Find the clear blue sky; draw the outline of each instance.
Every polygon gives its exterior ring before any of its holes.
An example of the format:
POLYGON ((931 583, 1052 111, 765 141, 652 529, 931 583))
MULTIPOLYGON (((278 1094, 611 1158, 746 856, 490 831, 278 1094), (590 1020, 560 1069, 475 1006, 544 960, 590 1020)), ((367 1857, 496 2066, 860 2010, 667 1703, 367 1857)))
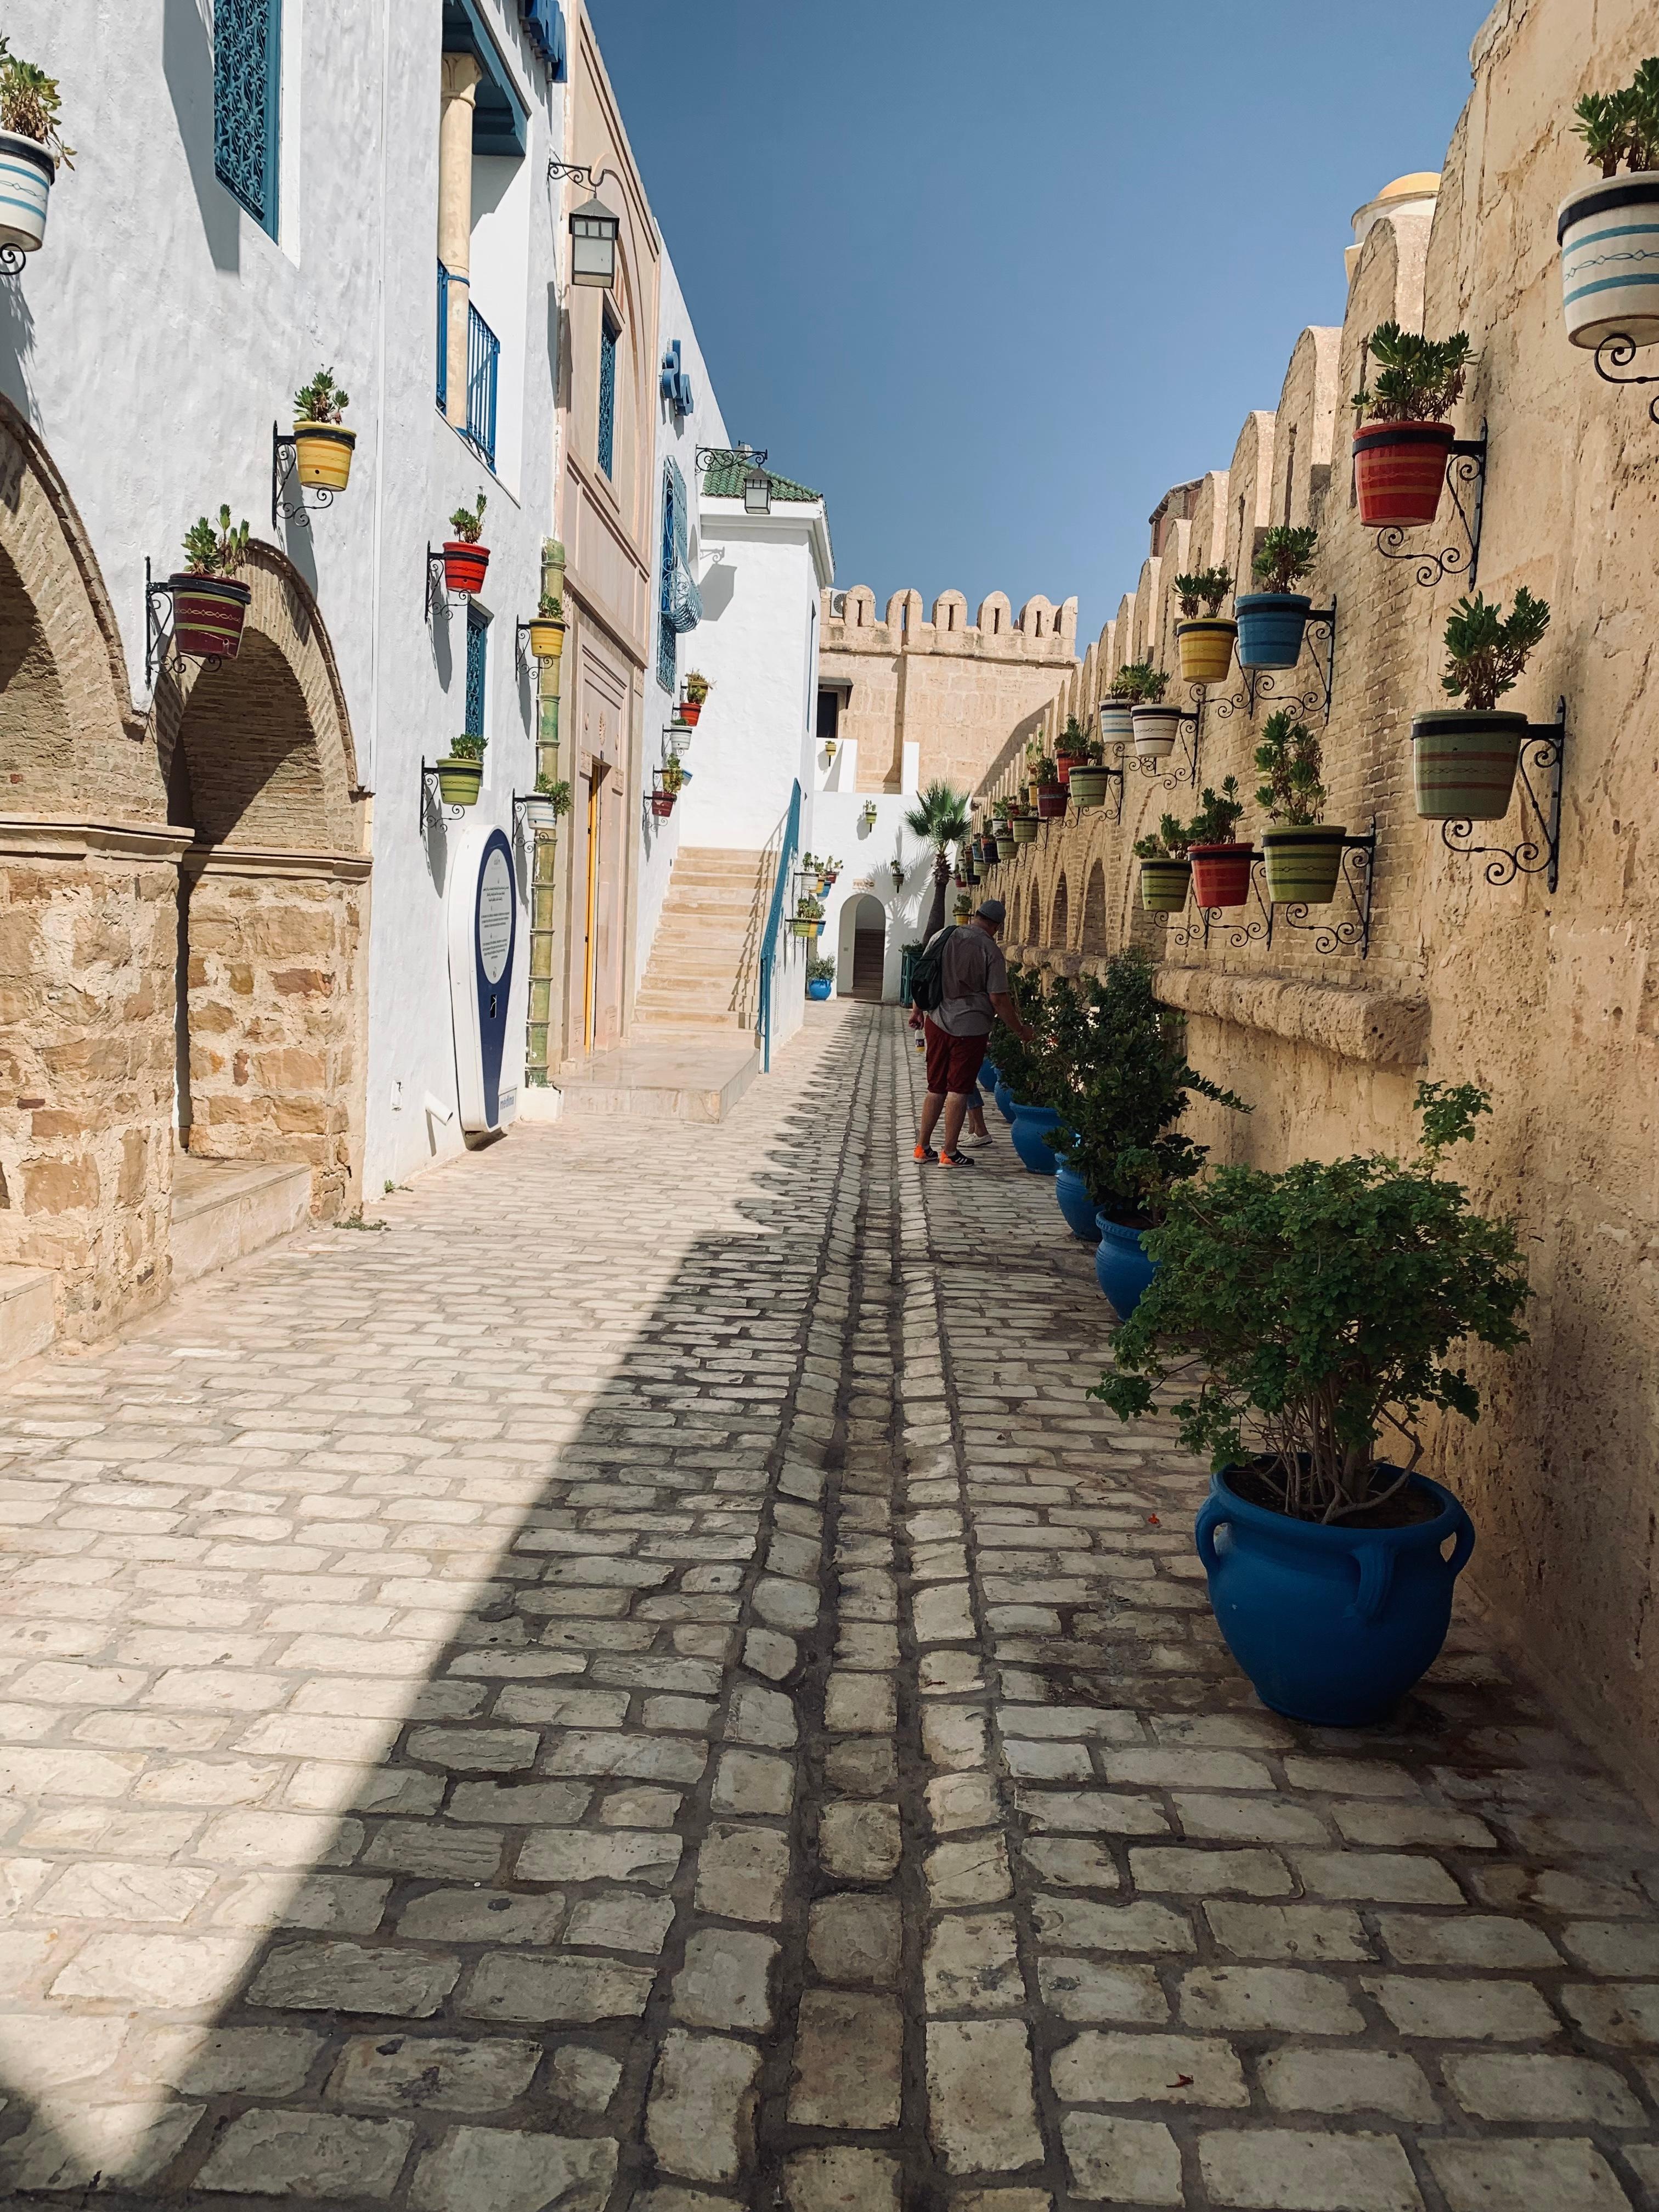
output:
POLYGON ((768 448, 773 466, 826 492, 841 586, 964 592, 1080 597, 1080 637, 1091 638, 1139 574, 1150 511, 1169 485, 1228 462, 1245 412, 1273 406, 1299 329, 1341 319, 1351 213, 1398 173, 1438 167, 1470 85, 1467 52, 1489 0, 1396 0, 1383 15, 1347 0, 589 0, 608 66, 732 434, 768 448))

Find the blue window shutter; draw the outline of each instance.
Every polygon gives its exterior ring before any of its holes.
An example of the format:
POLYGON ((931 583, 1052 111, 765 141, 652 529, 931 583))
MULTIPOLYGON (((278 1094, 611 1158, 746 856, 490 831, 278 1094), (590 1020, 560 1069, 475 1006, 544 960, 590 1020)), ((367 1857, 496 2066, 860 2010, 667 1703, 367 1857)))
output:
POLYGON ((522 15, 528 35, 549 69, 550 77, 556 82, 563 79, 566 59, 566 42, 564 16, 559 0, 521 0, 522 15))
POLYGON ((279 210, 278 181, 281 108, 281 0, 215 0, 213 17, 215 170, 220 180, 274 239, 277 233, 279 210))
POLYGON ((489 617, 473 605, 468 605, 465 705, 465 729, 471 734, 487 737, 485 720, 489 617))
POLYGON ((603 319, 599 375, 598 446, 598 464, 607 477, 614 477, 614 449, 617 331, 606 313, 603 319))

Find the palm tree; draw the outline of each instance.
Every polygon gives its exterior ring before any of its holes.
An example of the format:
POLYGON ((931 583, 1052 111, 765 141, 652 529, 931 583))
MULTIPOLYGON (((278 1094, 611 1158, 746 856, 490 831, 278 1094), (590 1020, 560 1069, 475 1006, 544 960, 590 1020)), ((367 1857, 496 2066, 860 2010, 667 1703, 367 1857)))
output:
POLYGON ((951 848, 965 841, 971 832, 967 798, 942 781, 934 781, 920 794, 917 804, 904 817, 906 825, 916 837, 934 847, 934 890, 923 939, 925 944, 943 927, 947 881, 951 870, 951 848))

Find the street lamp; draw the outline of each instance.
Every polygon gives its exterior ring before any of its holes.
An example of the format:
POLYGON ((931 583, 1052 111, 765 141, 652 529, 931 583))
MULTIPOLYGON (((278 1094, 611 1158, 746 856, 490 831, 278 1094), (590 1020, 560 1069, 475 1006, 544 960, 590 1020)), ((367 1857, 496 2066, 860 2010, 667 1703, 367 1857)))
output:
POLYGON ((701 469, 710 466, 740 471, 744 509, 749 515, 768 516, 771 510, 772 484, 764 465, 768 457, 766 449, 755 449, 744 443, 733 448, 698 448, 696 465, 701 469))
POLYGON ((564 177, 586 184, 593 197, 571 211, 570 228, 573 240, 571 280, 574 285, 610 289, 615 286, 620 219, 598 198, 596 180, 591 167, 550 161, 548 170, 549 180, 564 177))

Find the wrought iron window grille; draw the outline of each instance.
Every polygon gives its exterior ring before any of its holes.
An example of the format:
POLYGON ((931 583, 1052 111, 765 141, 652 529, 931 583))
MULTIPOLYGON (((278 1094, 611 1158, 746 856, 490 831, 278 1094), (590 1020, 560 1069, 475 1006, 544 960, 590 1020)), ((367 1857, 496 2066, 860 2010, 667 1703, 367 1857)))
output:
POLYGON ((1438 553, 1420 553, 1406 545, 1405 526, 1386 526, 1376 533, 1376 550, 1385 559, 1416 562, 1415 580, 1419 586, 1433 589, 1447 574, 1456 575, 1471 586, 1476 582, 1481 538, 1487 453, 1486 423, 1483 418, 1480 437, 1474 440, 1454 440, 1446 461, 1445 481, 1467 543, 1467 551, 1454 542, 1438 553), (1467 507, 1463 495, 1466 490, 1471 495, 1467 507))
MULTIPOLYGON (((1637 342, 1626 333, 1617 332, 1607 335, 1595 349, 1593 362, 1601 379, 1615 386, 1647 386, 1659 384, 1659 375, 1626 375, 1613 373, 1629 366, 1638 349, 1637 342)), ((1659 427, 1659 393, 1647 403, 1650 420, 1659 427)))
POLYGON ((597 455, 599 466, 608 479, 614 478, 617 355, 620 331, 607 312, 602 314, 599 369, 597 455))
POLYGON ((278 181, 281 89, 281 0, 216 0, 212 13, 214 88, 214 162, 216 176, 273 239, 278 234, 278 181))
POLYGON ((486 722, 489 617, 473 605, 468 605, 465 676, 465 730, 470 735, 486 737, 486 722))
POLYGON ((1442 841, 1447 851, 1487 858, 1484 873, 1487 884, 1503 887, 1520 875, 1543 875, 1552 894, 1559 888, 1562 782, 1566 741, 1566 699, 1561 696, 1553 722, 1531 724, 1518 751, 1517 775, 1522 794, 1522 826, 1526 827, 1528 812, 1536 819, 1536 831, 1510 848, 1473 844, 1474 824, 1470 819, 1442 821, 1442 841), (1528 753, 1531 767, 1540 777, 1537 788, 1528 770, 1528 753))

